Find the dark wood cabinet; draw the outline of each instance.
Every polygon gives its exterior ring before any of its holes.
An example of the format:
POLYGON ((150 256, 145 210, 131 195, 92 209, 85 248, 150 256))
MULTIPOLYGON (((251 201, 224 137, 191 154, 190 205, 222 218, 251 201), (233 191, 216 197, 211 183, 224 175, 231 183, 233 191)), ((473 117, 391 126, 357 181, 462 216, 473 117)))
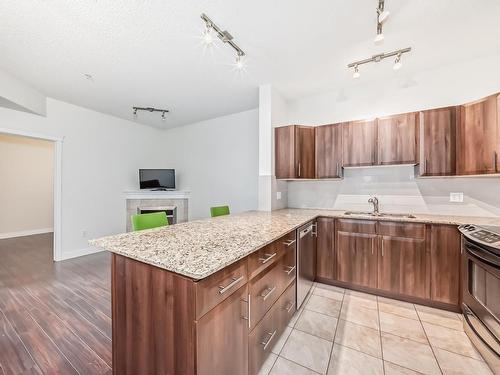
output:
POLYGON ((343 166, 367 166, 377 164, 376 155, 377 127, 377 120, 364 120, 362 121, 354 121, 342 124, 343 144, 343 166))
POLYGON ((315 135, 316 141, 316 178, 337 178, 341 177, 342 165, 342 124, 332 124, 332 125, 317 126, 315 135))
POLYGON ((420 151, 420 175, 425 176, 447 176, 456 174, 456 141, 457 111, 457 107, 445 107, 421 112, 419 117, 420 151))
POLYGON ((248 321, 247 286, 244 286, 201 318, 197 323, 197 374, 201 375, 222 374, 230 375, 239 373, 248 368, 248 341, 249 343, 248 321))
POLYGON ((380 240, 378 267, 378 288, 384 290, 398 294, 424 298, 429 298, 429 289, 427 281, 427 261, 425 245, 425 239, 385 236, 380 236, 380 240))
POLYGON ((275 174, 277 179, 287 179, 304 178, 311 179, 315 178, 315 127, 293 125, 289 126, 275 128, 275 174))
POLYGON ((379 118, 377 120, 377 163, 381 165, 417 163, 417 125, 418 113, 403 114, 379 118))
POLYGON ((336 275, 335 248, 334 240, 335 236, 334 230, 335 226, 335 219, 331 218, 321 217, 317 219, 317 253, 316 276, 321 279, 325 279, 334 280, 336 275))
POLYGON ((498 117, 498 107, 499 95, 493 95, 481 100, 460 106, 459 119, 457 133, 457 174, 463 175, 498 173, 498 160, 500 129, 498 117))
POLYGON ((456 226, 449 225, 431 225, 430 242, 430 268, 431 278, 430 282, 431 292, 430 298, 435 301, 441 302, 449 304, 458 305, 460 300, 460 261, 461 241, 459 232, 456 226))
POLYGON ((377 255, 378 251, 377 240, 377 235, 373 234, 349 232, 337 231, 337 279, 340 281, 373 288, 377 288, 377 255))

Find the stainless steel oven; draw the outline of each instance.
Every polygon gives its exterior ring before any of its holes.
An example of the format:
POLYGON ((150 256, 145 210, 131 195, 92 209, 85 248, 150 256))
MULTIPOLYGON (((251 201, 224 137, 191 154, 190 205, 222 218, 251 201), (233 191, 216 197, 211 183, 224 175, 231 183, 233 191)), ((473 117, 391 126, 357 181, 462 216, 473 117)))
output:
POLYGON ((462 306, 464 317, 464 327, 467 334, 490 366, 495 374, 500 374, 500 227, 495 227, 468 225, 458 227, 462 234, 463 279, 462 294, 462 306))

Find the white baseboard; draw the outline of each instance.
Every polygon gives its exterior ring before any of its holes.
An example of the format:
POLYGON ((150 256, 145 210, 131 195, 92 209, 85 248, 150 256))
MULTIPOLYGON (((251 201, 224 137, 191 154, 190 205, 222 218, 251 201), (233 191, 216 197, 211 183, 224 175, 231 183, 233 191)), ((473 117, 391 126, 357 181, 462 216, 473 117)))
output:
POLYGON ((68 252, 63 252, 61 259, 57 259, 56 261, 61 261, 75 258, 87 255, 98 253, 104 251, 106 251, 96 247, 89 247, 87 248, 79 249, 74 251, 68 252))
POLYGON ((4 239, 11 238, 28 236, 32 235, 49 233, 53 232, 53 228, 43 228, 41 229, 37 229, 21 231, 4 233, 0 233, 0 239, 4 239))

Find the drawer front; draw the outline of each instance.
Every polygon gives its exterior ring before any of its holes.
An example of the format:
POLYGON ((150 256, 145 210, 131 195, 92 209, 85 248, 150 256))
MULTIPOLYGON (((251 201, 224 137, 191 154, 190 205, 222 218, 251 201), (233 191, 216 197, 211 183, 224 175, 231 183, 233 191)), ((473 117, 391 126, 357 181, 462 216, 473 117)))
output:
POLYGON ((379 221, 378 233, 386 236, 403 237, 421 239, 425 239, 425 224, 415 223, 389 222, 379 221))
POLYGON ((295 248, 295 230, 259 250, 252 254, 248 258, 248 267, 249 279, 251 279, 278 261, 285 253, 290 248, 295 248))
POLYGON ((296 310, 295 291, 295 283, 292 283, 255 328, 249 335, 249 375, 254 375, 258 373, 262 365, 269 355, 272 349, 286 328, 287 325, 296 310))
POLYGON ((236 263, 196 283, 196 317, 199 318, 218 304, 223 301, 247 282, 247 263, 245 259, 236 263))
POLYGON ((297 271, 296 264, 296 251, 295 247, 287 250, 285 254, 278 263, 278 267, 279 269, 278 274, 280 289, 280 293, 288 287, 293 280, 295 280, 297 271))
POLYGON ((337 230, 340 231, 357 233, 376 234, 376 228, 377 222, 368 220, 346 219, 337 219, 337 230))
POLYGON ((261 320, 264 315, 279 297, 282 291, 283 279, 285 277, 280 274, 285 274, 282 270, 282 262, 281 260, 270 267, 249 282, 249 292, 251 300, 251 319, 250 326, 251 328, 257 324, 261 320))

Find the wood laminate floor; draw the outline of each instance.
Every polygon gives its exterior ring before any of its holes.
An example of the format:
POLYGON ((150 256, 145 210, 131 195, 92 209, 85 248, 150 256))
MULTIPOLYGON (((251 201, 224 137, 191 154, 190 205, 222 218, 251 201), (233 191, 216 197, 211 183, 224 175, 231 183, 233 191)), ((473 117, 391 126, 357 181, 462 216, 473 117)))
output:
POLYGON ((52 262, 52 234, 44 234, 10 239, 0 239, 0 374, 110 374, 112 361, 111 347, 110 256, 105 252, 56 263, 52 262))

